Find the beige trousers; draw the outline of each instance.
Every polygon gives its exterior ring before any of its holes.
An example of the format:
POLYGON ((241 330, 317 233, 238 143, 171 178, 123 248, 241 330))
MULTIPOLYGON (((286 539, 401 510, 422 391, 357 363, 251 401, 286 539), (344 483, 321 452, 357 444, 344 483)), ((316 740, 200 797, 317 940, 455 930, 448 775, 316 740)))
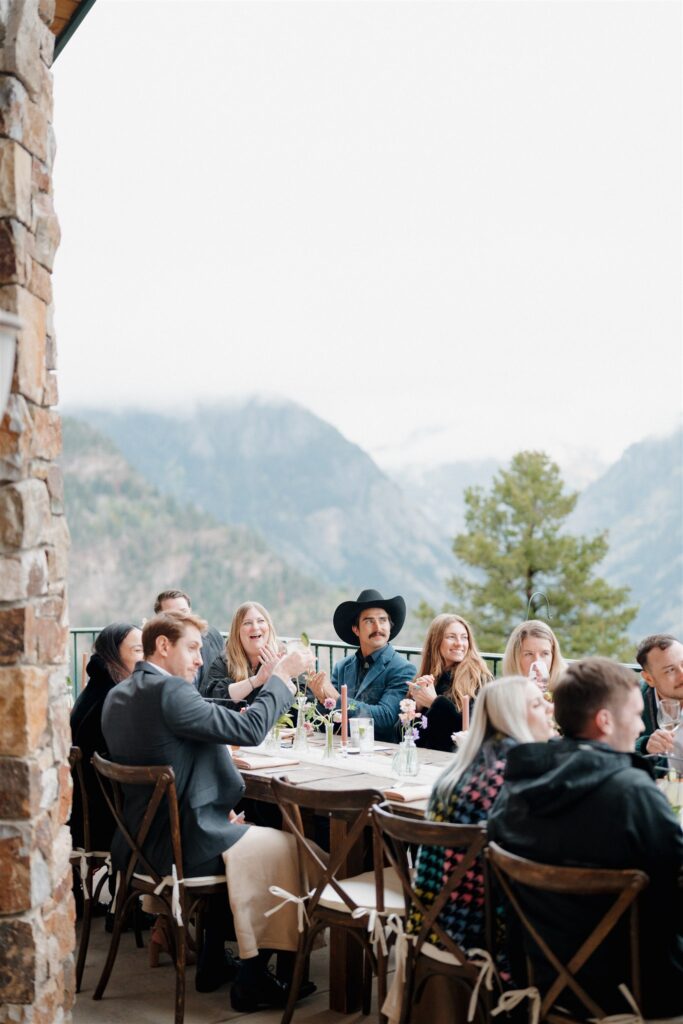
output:
MULTIPOLYGON (((274 885, 296 898, 304 897, 299 880, 299 866, 296 842, 292 834, 271 828, 252 825, 240 839, 222 855, 225 865, 228 893, 240 958, 254 957, 260 949, 295 951, 298 945, 299 933, 298 923, 300 911, 297 903, 271 894, 269 888, 274 885), (281 904, 281 908, 267 917, 266 913, 281 904)), ((308 890, 320 879, 319 867, 309 860, 307 867, 308 890)), ((327 856, 320 850, 321 860, 327 856)))

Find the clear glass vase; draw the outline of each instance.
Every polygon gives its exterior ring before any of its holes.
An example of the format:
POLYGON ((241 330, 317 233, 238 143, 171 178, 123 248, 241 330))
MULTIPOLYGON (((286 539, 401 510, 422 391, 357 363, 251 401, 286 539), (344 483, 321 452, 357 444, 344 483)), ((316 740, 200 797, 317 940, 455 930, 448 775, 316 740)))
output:
POLYGON ((392 763, 392 768, 395 774, 399 776, 414 776, 418 774, 419 767, 418 756, 418 751, 412 736, 406 735, 402 740, 394 756, 392 763))
POLYGON ((280 740, 281 726, 276 724, 271 729, 267 735, 264 748, 267 753, 274 754, 280 752, 280 740))
POLYGON ((334 758, 333 727, 333 723, 327 721, 324 723, 325 735, 325 741, 323 749, 323 760, 334 758))
POLYGON ((299 696, 296 701, 297 705, 297 721, 293 744, 293 750, 301 752, 308 750, 308 734, 306 728, 304 707, 306 703, 306 697, 299 696))

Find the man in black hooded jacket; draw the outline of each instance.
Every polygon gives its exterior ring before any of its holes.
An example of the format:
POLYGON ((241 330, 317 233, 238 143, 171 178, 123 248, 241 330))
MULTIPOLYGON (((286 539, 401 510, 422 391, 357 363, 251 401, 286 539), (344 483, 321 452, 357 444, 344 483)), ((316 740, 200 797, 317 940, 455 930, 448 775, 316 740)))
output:
MULTIPOLYGON (((488 837, 509 851, 541 863, 618 869, 637 868, 648 874, 649 884, 639 898, 642 1012, 649 1017, 683 1014, 683 902, 679 881, 683 865, 683 834, 678 820, 654 781, 649 763, 633 751, 636 739, 642 730, 643 701, 635 673, 614 662, 596 657, 571 664, 554 691, 555 716, 564 738, 545 744, 521 744, 509 752, 504 785, 488 819, 488 837)), ((594 897, 579 898, 547 893, 537 896, 526 891, 524 908, 548 944, 566 964, 606 910, 605 901, 594 897)), ((602 947, 588 961, 577 977, 606 1013, 626 1012, 628 1007, 617 987, 628 980, 626 928, 619 926, 602 947)), ((540 992, 545 991, 557 975, 538 950, 529 950, 540 992)), ((575 1011, 579 1008, 566 988, 557 1002, 575 1011)))

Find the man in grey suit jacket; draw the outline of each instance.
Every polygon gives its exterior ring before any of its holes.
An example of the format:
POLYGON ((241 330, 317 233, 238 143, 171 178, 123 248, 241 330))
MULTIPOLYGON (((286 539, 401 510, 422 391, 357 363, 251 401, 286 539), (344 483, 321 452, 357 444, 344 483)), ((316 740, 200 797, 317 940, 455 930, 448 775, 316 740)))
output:
MULTIPOLYGON (((170 764, 174 770, 180 816, 185 875, 196 876, 225 873, 221 854, 240 840, 248 826, 235 822, 233 808, 245 789, 225 744, 258 745, 281 714, 290 708, 295 690, 290 678, 308 669, 313 660, 309 651, 292 652, 281 659, 246 715, 204 700, 192 684, 201 662, 202 636, 206 623, 189 613, 165 612, 147 621, 143 630, 144 661, 138 662, 132 675, 110 691, 103 708, 102 728, 111 759, 120 764, 139 765, 170 764)), ((253 964, 249 959, 234 986, 246 994, 243 1003, 249 1003, 249 995, 258 992, 260 1004, 281 1005, 285 994, 281 985, 265 971, 265 963, 253 964)), ((172 855, 166 808, 158 813, 144 846, 145 855, 162 874, 171 873, 172 855)), ((134 833, 141 819, 149 796, 136 787, 124 793, 124 817, 134 833)), ((116 864, 126 860, 126 844, 118 833, 111 849, 116 864)), ((216 976, 215 945, 212 965, 208 973, 216 976)))
POLYGON ((385 600, 377 590, 363 590, 357 600, 343 602, 334 613, 333 623, 338 636, 350 646, 357 646, 358 650, 334 665, 331 682, 321 673, 313 677, 311 688, 320 702, 330 697, 339 702, 341 685, 347 684, 350 716, 366 716, 374 719, 375 737, 384 742, 395 740, 400 701, 407 696, 407 684, 416 675, 416 667, 396 652, 389 641, 399 633, 405 620, 406 608, 404 599, 399 596, 385 600))

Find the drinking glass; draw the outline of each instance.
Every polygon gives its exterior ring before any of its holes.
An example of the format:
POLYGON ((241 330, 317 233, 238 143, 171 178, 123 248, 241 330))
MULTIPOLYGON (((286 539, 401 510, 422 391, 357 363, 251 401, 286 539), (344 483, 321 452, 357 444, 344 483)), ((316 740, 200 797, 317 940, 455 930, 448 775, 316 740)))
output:
POLYGON ((374 749, 374 720, 369 717, 354 717, 349 719, 350 732, 349 749, 358 750, 359 753, 372 753, 374 749))
POLYGON ((657 712, 657 719, 659 727, 664 730, 670 732, 674 732, 680 723, 681 717, 681 702, 675 699, 665 698, 660 700, 657 712))

